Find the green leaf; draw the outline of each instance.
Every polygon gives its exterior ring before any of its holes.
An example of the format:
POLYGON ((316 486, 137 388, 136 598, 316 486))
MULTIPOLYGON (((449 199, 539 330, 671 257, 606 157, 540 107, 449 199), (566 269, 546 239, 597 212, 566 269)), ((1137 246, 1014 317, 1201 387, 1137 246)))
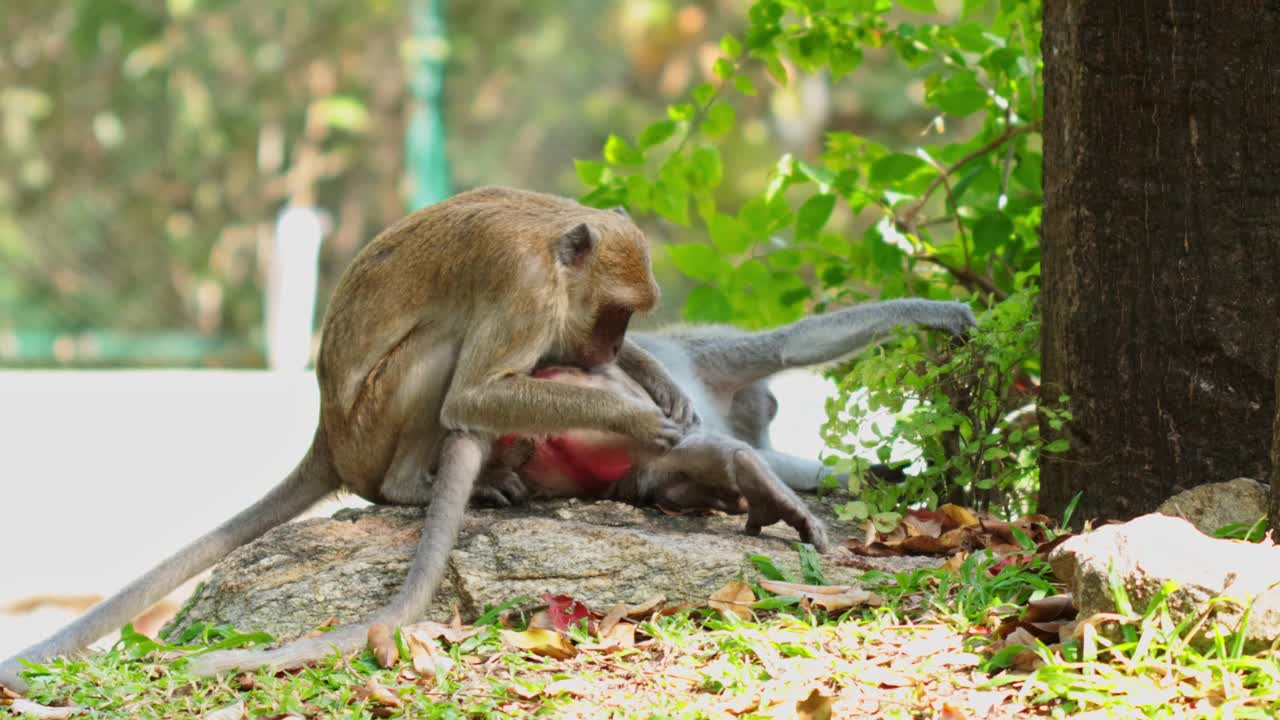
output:
POLYGON ((684 274, 692 278, 703 281, 713 281, 728 264, 720 257, 715 248, 701 243, 680 243, 667 245, 667 250, 677 268, 684 274))
POLYGON ((788 84, 788 75, 785 67, 781 62, 776 55, 770 55, 766 60, 766 64, 769 75, 780 85, 784 87, 788 84))
POLYGON ((626 206, 637 211, 648 211, 652 205, 652 186, 643 175, 634 175, 626 178, 626 206))
POLYGON ((722 214, 715 214, 708 223, 711 239, 716 248, 726 255, 739 255, 749 247, 750 242, 736 217, 722 214))
POLYGON ((758 572, 768 580, 785 582, 789 581, 788 577, 779 569, 770 557, 762 554, 755 554, 748 556, 748 559, 758 572))
POLYGON ((732 83, 735 89, 743 95, 752 96, 756 95, 757 90, 751 79, 747 75, 740 74, 733 77, 732 83))
POLYGON ((316 109, 327 125, 336 129, 357 133, 361 132, 368 127, 369 115, 363 103, 358 99, 351 96, 340 95, 326 98, 318 101, 316 109))
POLYGON ((799 543, 796 547, 800 557, 801 567, 804 582, 809 584, 823 586, 830 584, 821 569, 821 560, 813 546, 807 543, 799 543))
POLYGON ((905 9, 918 13, 924 14, 931 13, 936 13, 937 9, 934 0, 897 0, 898 4, 905 9))
POLYGON ((905 180, 916 173, 924 171, 936 172, 929 164, 916 156, 899 153, 893 153, 883 157, 873 163, 870 169, 869 178, 872 183, 882 186, 892 186, 905 180))
POLYGON ((679 104, 668 106, 667 113, 670 119, 678 122, 691 120, 696 114, 696 107, 691 103, 679 103, 679 104))
POLYGON ((603 163, 587 160, 575 160, 575 169, 578 177, 583 184, 587 186, 592 187, 599 185, 606 167, 603 163))
POLYGON ((617 135, 609 134, 604 149, 604 156, 608 162, 619 165, 638 165, 643 164, 644 160, 643 154, 617 135))
POLYGON ((683 311, 683 316, 686 321, 697 323, 721 323, 730 322, 733 318, 733 308, 727 297, 720 290, 704 285, 699 285, 690 292, 683 311))
POLYGON ((735 68, 732 62, 724 58, 718 58, 713 65, 713 71, 716 76, 723 80, 727 79, 734 74, 735 68))
POLYGON ((689 199, 688 190, 664 179, 660 179, 654 184, 652 198, 654 211, 663 217, 682 226, 687 226, 689 222, 689 215, 688 211, 689 199))
POLYGON ((733 128, 736 116, 734 108, 726 103, 719 103, 711 106, 702 126, 702 132, 708 137, 714 139, 721 137, 733 128))
POLYGON ((1015 230, 1012 222, 1005 214, 998 212, 985 213, 973 226, 972 233, 974 246, 973 250, 975 255, 979 257, 986 257, 1009 241, 1015 230))
POLYGON ((720 40, 720 46, 724 53, 730 57, 735 58, 741 54, 743 49, 739 40, 731 34, 727 34, 720 40))
POLYGON ((669 120, 657 122, 651 125, 640 134, 638 143, 641 149, 645 149, 660 144, 672 136, 676 130, 676 122, 669 120))
POLYGON ((694 150, 690 159, 689 172, 690 184, 697 189, 710 190, 719 186, 723 176, 723 170, 719 150, 712 146, 702 146, 694 150))
POLYGON ((975 72, 963 71, 954 74, 930 90, 926 95, 926 102, 949 114, 959 116, 969 115, 985 108, 989 100, 986 90, 979 84, 975 72))
POLYGON ((803 203, 797 212, 796 231, 796 240, 803 242, 813 241, 825 226, 835 206, 836 195, 828 193, 812 195, 803 203))
POLYGON ((962 14, 964 18, 978 13, 985 9, 989 1, 990 0, 964 0, 962 14))
POLYGON ((692 98, 697 105, 704 106, 711 101, 715 94, 715 88, 709 83, 704 82, 695 87, 692 91, 692 98))

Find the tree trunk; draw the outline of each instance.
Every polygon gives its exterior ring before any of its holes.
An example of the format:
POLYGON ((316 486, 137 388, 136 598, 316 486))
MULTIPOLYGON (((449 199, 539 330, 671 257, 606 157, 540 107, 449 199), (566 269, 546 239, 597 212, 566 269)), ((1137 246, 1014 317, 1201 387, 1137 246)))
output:
POLYGON ((1149 511, 1171 494, 1198 484, 1244 476, 1267 479, 1276 396, 1277 340, 1280 330, 1280 56, 1280 5, 1260 0, 1171 0, 1158 4, 1129 0, 1045 0, 1044 39, 1045 71, 1043 273, 1043 386, 1046 397, 1068 394, 1075 420, 1066 431, 1072 450, 1042 460, 1040 508, 1057 515, 1079 491, 1083 492, 1076 518, 1129 517, 1149 511))
MULTIPOLYGON (((1269 522, 1270 528, 1274 531, 1273 537, 1280 536, 1280 403, 1278 403, 1273 425, 1271 447, 1270 502, 1269 522)), ((1275 383, 1275 397, 1280 399, 1280 368, 1278 366, 1275 383)), ((1280 345, 1278 345, 1278 352, 1280 352, 1280 345)))

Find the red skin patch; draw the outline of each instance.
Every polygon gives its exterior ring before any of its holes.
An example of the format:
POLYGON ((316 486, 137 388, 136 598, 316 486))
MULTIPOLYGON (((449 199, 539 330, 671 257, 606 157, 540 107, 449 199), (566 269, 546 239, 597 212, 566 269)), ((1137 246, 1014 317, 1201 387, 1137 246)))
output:
MULTIPOLYGON (((520 476, 536 487, 551 491, 568 489, 565 485, 573 485, 577 495, 602 495, 631 470, 634 461, 627 448, 606 444, 595 444, 578 440, 572 432, 558 435, 539 435, 532 438, 535 446, 533 458, 519 469, 520 476)), ((533 372, 535 378, 550 379, 559 374, 555 367, 533 372)), ((498 438, 498 444, 508 444, 516 439, 516 434, 498 438)))

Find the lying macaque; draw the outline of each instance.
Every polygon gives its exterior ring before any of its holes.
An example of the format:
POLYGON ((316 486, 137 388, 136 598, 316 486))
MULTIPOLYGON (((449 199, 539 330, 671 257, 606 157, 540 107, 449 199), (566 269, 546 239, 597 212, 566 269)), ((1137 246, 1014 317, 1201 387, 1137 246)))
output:
MULTIPOLYGON (((540 496, 605 498, 640 505, 655 505, 673 510, 713 509, 736 514, 747 513, 746 532, 757 535, 762 527, 781 520, 795 528, 803 541, 811 543, 821 552, 829 547, 825 526, 749 445, 728 435, 706 431, 696 425, 671 451, 659 452, 622 434, 593 430, 572 430, 551 434, 527 436, 508 435, 498 439, 493 462, 479 482, 478 498, 500 504, 523 500, 529 492, 540 496)), ((544 368, 534 373, 535 378, 608 391, 640 407, 653 407, 654 401, 639 383, 612 363, 589 370, 559 366, 544 368)))

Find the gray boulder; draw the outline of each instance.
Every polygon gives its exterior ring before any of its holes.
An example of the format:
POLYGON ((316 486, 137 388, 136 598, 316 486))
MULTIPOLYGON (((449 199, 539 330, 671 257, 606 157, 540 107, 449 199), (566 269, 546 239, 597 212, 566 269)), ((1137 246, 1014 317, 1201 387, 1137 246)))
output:
POLYGON ((1250 478, 1241 477, 1225 482, 1203 484, 1177 494, 1167 500, 1158 507, 1156 512, 1168 516, 1184 518, 1193 524, 1202 532, 1209 534, 1225 526, 1233 524, 1252 524, 1267 514, 1268 487, 1250 478))
MULTIPOLYGON (((1270 542, 1254 543, 1209 538, 1185 520, 1152 513, 1123 524, 1105 526, 1066 541, 1051 553, 1049 560, 1057 577, 1068 584, 1082 621, 1099 613, 1117 612, 1108 579, 1112 568, 1118 576, 1136 613, 1142 613, 1167 580, 1174 580, 1178 586, 1166 603, 1174 622, 1204 612, 1213 598, 1233 598, 1239 602, 1219 604, 1215 621, 1234 631, 1239 626, 1248 602, 1253 603, 1246 627, 1246 649, 1252 651, 1267 647, 1280 633, 1280 549, 1270 542)), ((1200 644, 1206 642, 1203 635, 1195 640, 1200 644)))
MULTIPOLYGON (((671 516, 614 502, 568 501, 538 502, 526 508, 470 511, 441 589, 426 618, 446 621, 456 606, 465 620, 475 619, 484 609, 516 598, 546 593, 567 594, 602 611, 619 602, 639 603, 661 594, 671 602, 702 601, 741 573, 755 576, 745 556, 763 552, 785 571, 800 577, 798 555, 790 546, 799 538, 782 523, 766 528, 759 538, 743 534, 744 517, 671 516)), ((357 622, 387 601, 401 584, 420 534, 423 514, 420 509, 372 507, 284 525, 227 556, 165 631, 170 638, 196 622, 229 623, 244 631, 267 631, 280 640, 297 637, 336 617, 338 623, 357 622)), ((826 562, 823 569, 832 583, 853 583, 857 571, 826 562)), ((851 528, 841 528, 828 514, 832 540, 850 536, 851 528)))

